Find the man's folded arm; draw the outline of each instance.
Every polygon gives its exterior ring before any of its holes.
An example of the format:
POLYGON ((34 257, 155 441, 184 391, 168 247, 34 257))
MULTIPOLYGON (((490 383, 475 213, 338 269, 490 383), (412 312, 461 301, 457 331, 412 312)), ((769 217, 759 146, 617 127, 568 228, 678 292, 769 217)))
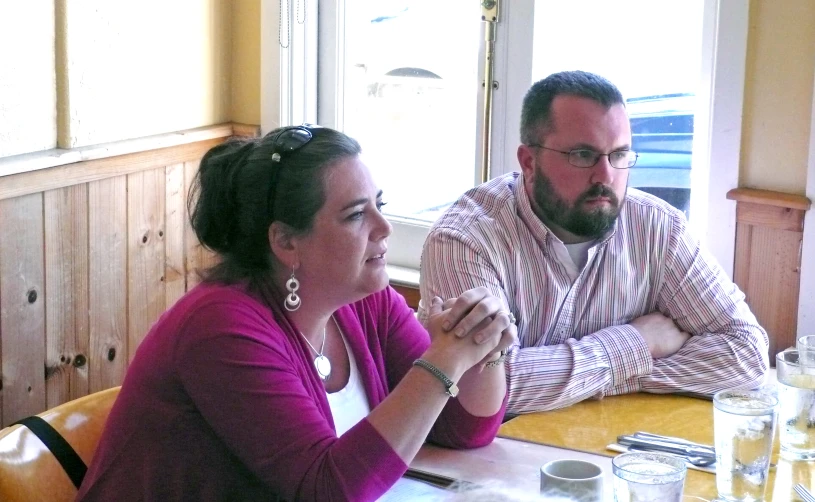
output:
POLYGON ((581 340, 569 339, 565 344, 520 349, 510 354, 507 360, 507 367, 509 387, 509 402, 507 408, 508 413, 525 413, 562 408, 586 399, 638 391, 638 377, 651 373, 653 360, 644 341, 634 328, 628 325, 609 327, 585 336, 581 340))
POLYGON ((688 232, 684 222, 679 221, 670 243, 663 284, 657 299, 657 308, 675 321, 679 328, 693 335, 678 352, 667 358, 656 360, 651 374, 639 380, 643 391, 659 393, 683 391, 711 394, 725 388, 755 388, 763 383, 768 370, 768 337, 766 331, 760 326, 744 300, 745 296, 727 276, 715 260, 703 250, 696 239, 688 232))

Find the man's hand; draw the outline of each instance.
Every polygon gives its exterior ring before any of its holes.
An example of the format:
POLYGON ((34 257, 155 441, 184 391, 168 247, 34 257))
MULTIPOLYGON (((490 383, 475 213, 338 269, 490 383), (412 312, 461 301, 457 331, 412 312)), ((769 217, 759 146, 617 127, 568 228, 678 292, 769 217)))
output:
POLYGON ((636 329, 645 341, 651 354, 654 359, 669 357, 678 351, 690 337, 691 335, 680 330, 671 319, 659 312, 654 312, 633 320, 629 324, 636 329))

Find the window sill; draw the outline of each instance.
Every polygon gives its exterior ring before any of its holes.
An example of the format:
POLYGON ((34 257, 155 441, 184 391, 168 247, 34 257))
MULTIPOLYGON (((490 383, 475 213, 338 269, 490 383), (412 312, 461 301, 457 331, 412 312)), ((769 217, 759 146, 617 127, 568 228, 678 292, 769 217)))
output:
POLYGON ((0 177, 23 173, 87 161, 183 145, 211 139, 222 138, 233 136, 257 136, 259 132, 257 126, 229 123, 181 131, 113 142, 71 149, 54 149, 0 158, 0 177))
POLYGON ((419 270, 406 267, 391 265, 387 265, 386 268, 391 284, 393 284, 413 288, 418 288, 419 286, 420 275, 419 270))

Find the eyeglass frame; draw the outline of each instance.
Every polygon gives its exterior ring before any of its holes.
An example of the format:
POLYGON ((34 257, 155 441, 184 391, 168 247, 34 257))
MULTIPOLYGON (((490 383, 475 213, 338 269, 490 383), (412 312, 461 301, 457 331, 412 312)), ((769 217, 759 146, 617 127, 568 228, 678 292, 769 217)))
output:
POLYGON ((615 169, 620 170, 626 170, 635 166, 639 155, 636 151, 627 149, 614 151, 607 153, 601 153, 589 148, 576 148, 568 151, 564 151, 547 147, 541 144, 528 144, 525 146, 553 151, 568 156, 568 161, 571 166, 580 169, 590 169, 597 165, 601 157, 607 157, 610 165, 615 169), (573 164, 572 155, 575 152, 591 152, 595 155, 595 159, 593 163, 585 166, 573 164), (618 167, 613 164, 611 155, 621 152, 626 152, 629 154, 633 154, 633 162, 629 165, 625 167, 618 167))

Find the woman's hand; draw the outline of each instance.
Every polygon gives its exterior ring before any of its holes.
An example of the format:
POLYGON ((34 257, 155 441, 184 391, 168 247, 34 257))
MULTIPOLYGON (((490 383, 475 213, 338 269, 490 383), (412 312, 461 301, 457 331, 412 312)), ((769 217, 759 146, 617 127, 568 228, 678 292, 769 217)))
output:
POLYGON ((435 345, 439 345, 438 349, 456 349, 455 357, 466 365, 465 371, 476 365, 482 368, 484 363, 496 358, 496 354, 517 342, 517 330, 510 320, 510 313, 504 309, 500 299, 494 296, 484 286, 467 291, 458 297, 443 302, 437 297, 433 299, 430 307, 426 312, 424 325, 430 334, 432 342, 431 349, 435 345))

